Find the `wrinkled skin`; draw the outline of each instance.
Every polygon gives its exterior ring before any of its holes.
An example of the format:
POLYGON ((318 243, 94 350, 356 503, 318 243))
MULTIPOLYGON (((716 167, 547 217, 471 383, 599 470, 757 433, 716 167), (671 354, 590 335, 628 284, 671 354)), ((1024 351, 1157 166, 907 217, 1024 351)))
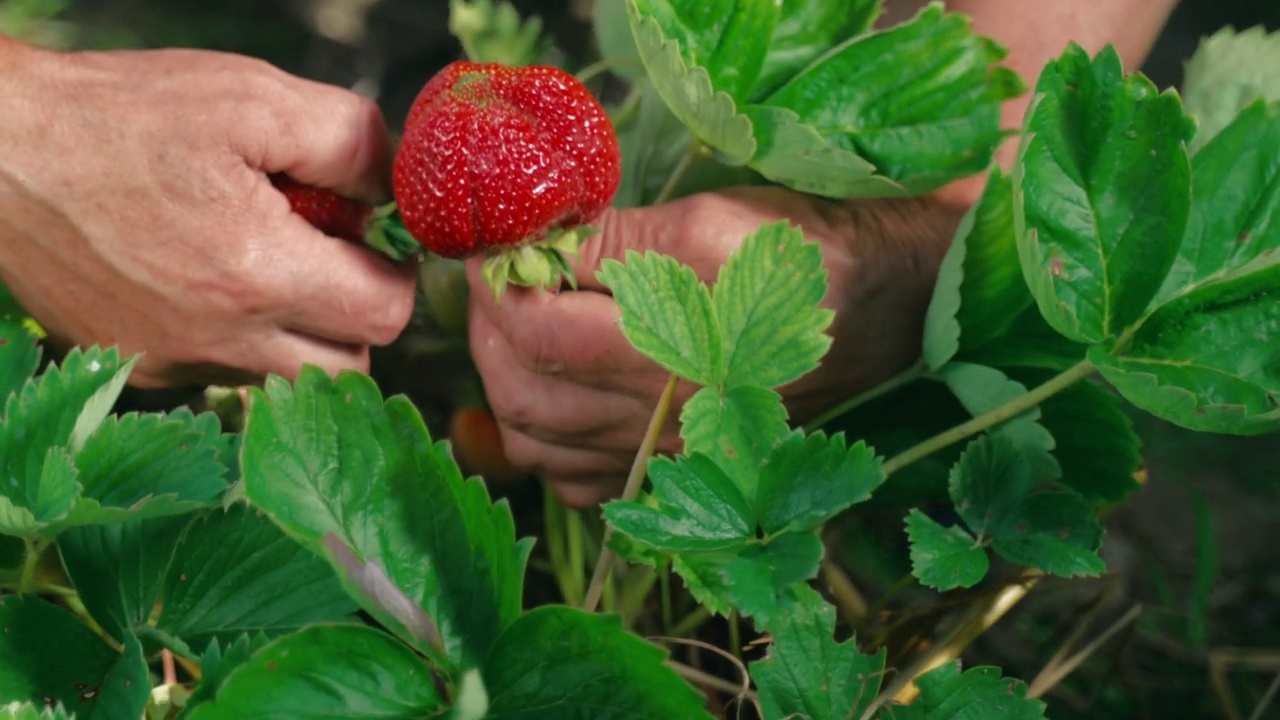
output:
POLYGON ((273 171, 366 200, 385 198, 390 155, 388 133, 376 105, 344 90, 294 78, 258 60, 200 50, 58 54, 33 50, 0 37, 0 102, 6 122, 0 129, 0 278, 59 345, 120 345, 125 354, 146 351, 131 381, 141 387, 257 381, 270 372, 292 377, 305 362, 330 370, 368 369, 369 346, 390 343, 408 323, 413 303, 414 268, 395 266, 365 248, 322 234, 290 211, 289 202, 266 179, 273 171))
MULTIPOLYGON (((549 293, 513 288, 496 304, 479 277, 477 260, 468 261, 471 292, 470 335, 472 349, 512 464, 542 477, 566 504, 584 508, 618 495, 668 375, 629 346, 618 326, 619 307, 593 276, 603 258, 620 259, 626 249, 667 253, 693 268, 704 281, 712 281, 732 250, 761 224, 786 217, 821 244, 830 284, 824 305, 836 311, 832 346, 820 369, 781 389, 793 421, 802 422, 834 404, 890 377, 917 359, 923 320, 939 262, 962 215, 964 203, 945 203, 935 198, 835 204, 779 188, 737 188, 689 197, 656 207, 609 211, 601 221, 603 232, 586 243, 576 273, 580 290, 549 293)), ((678 411, 696 388, 682 382, 658 448, 663 452, 680 451, 678 411)))

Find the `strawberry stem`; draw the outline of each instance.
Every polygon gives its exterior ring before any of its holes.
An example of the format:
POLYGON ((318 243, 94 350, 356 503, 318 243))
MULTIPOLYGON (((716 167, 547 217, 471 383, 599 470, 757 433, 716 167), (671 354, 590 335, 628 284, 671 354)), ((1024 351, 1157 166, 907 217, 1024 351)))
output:
POLYGON ((370 222, 370 228, 365 237, 365 244, 396 261, 401 261, 419 254, 424 250, 421 245, 406 228, 398 211, 398 206, 394 201, 376 208, 370 222))

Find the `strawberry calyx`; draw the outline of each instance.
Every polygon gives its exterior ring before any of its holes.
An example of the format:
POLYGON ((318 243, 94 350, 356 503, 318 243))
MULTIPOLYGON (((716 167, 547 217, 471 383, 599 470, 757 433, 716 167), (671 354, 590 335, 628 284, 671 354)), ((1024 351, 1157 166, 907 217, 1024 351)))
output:
POLYGON ((494 294, 495 301, 500 300, 508 284, 541 289, 559 288, 566 281, 573 290, 577 288, 576 279, 569 261, 570 256, 578 257, 583 242, 600 230, 591 226, 581 225, 570 228, 556 228, 551 230, 540 240, 514 247, 496 248, 487 253, 481 268, 481 274, 484 281, 494 294))
POLYGON ((421 244, 406 228, 399 212, 397 204, 393 201, 375 208, 370 218, 364 238, 365 244, 396 261, 400 261, 420 254, 423 250, 421 244))

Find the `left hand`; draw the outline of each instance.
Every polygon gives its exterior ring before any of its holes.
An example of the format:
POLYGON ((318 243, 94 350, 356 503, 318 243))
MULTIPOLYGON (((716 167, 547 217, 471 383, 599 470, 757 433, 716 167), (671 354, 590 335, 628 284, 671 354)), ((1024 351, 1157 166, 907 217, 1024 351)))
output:
MULTIPOLYGON (((625 250, 655 250, 688 265, 706 282, 712 282, 729 255, 762 224, 787 218, 821 246, 830 286, 823 305, 836 310, 832 346, 819 369, 780 390, 794 421, 804 421, 841 400, 884 381, 918 358, 923 318, 932 290, 936 269, 963 211, 929 198, 837 204, 779 188, 745 187, 695 195, 659 206, 610 211, 597 223, 603 231, 586 242, 575 268, 578 291, 540 292, 511 287, 497 304, 479 276, 479 259, 467 261, 471 285, 470 342, 508 457, 514 466, 542 477, 566 505, 584 508, 619 494, 669 373, 632 348, 619 329, 620 308, 594 276, 604 258, 622 259, 625 250)), ((682 381, 658 447, 661 453, 680 452, 678 410, 697 388, 682 381)))

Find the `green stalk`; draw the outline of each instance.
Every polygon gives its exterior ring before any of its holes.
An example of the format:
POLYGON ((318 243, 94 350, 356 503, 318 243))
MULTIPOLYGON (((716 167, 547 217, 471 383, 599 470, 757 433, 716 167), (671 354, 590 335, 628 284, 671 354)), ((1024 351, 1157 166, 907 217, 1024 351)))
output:
MULTIPOLYGON (((638 496, 647 473, 648 462, 654 455, 659 437, 671 407, 678 381, 678 377, 672 374, 656 406, 640 448, 633 463, 621 497, 621 501, 632 501, 638 496)), ((607 542, 613 528, 607 525, 601 544, 601 550, 582 607, 586 612, 595 612, 615 557, 607 542)))
POLYGON ((923 358, 905 370, 882 383, 840 403, 809 421, 804 427, 806 433, 816 431, 826 424, 855 409, 911 383, 925 375, 927 368, 923 358))
POLYGON ((931 454, 970 437, 1032 409, 1048 398, 1090 375, 1094 369, 1088 360, 1083 360, 1042 384, 1009 402, 939 434, 920 443, 887 460, 883 465, 883 472, 886 477, 931 454))
POLYGON ((583 598, 585 590, 584 583, 585 562, 583 544, 583 519, 581 513, 567 508, 566 513, 566 525, 568 545, 568 572, 567 579, 572 585, 572 598, 566 598, 566 602, 576 605, 583 598))
POLYGON ((692 612, 683 618, 670 629, 669 637, 684 637, 693 633, 704 623, 711 618, 712 612, 704 605, 700 605, 692 612))
POLYGON ((25 548, 23 562, 17 584, 16 589, 17 594, 22 595, 31 592, 33 588, 32 584, 40 559, 49 543, 38 539, 23 538, 25 548))

